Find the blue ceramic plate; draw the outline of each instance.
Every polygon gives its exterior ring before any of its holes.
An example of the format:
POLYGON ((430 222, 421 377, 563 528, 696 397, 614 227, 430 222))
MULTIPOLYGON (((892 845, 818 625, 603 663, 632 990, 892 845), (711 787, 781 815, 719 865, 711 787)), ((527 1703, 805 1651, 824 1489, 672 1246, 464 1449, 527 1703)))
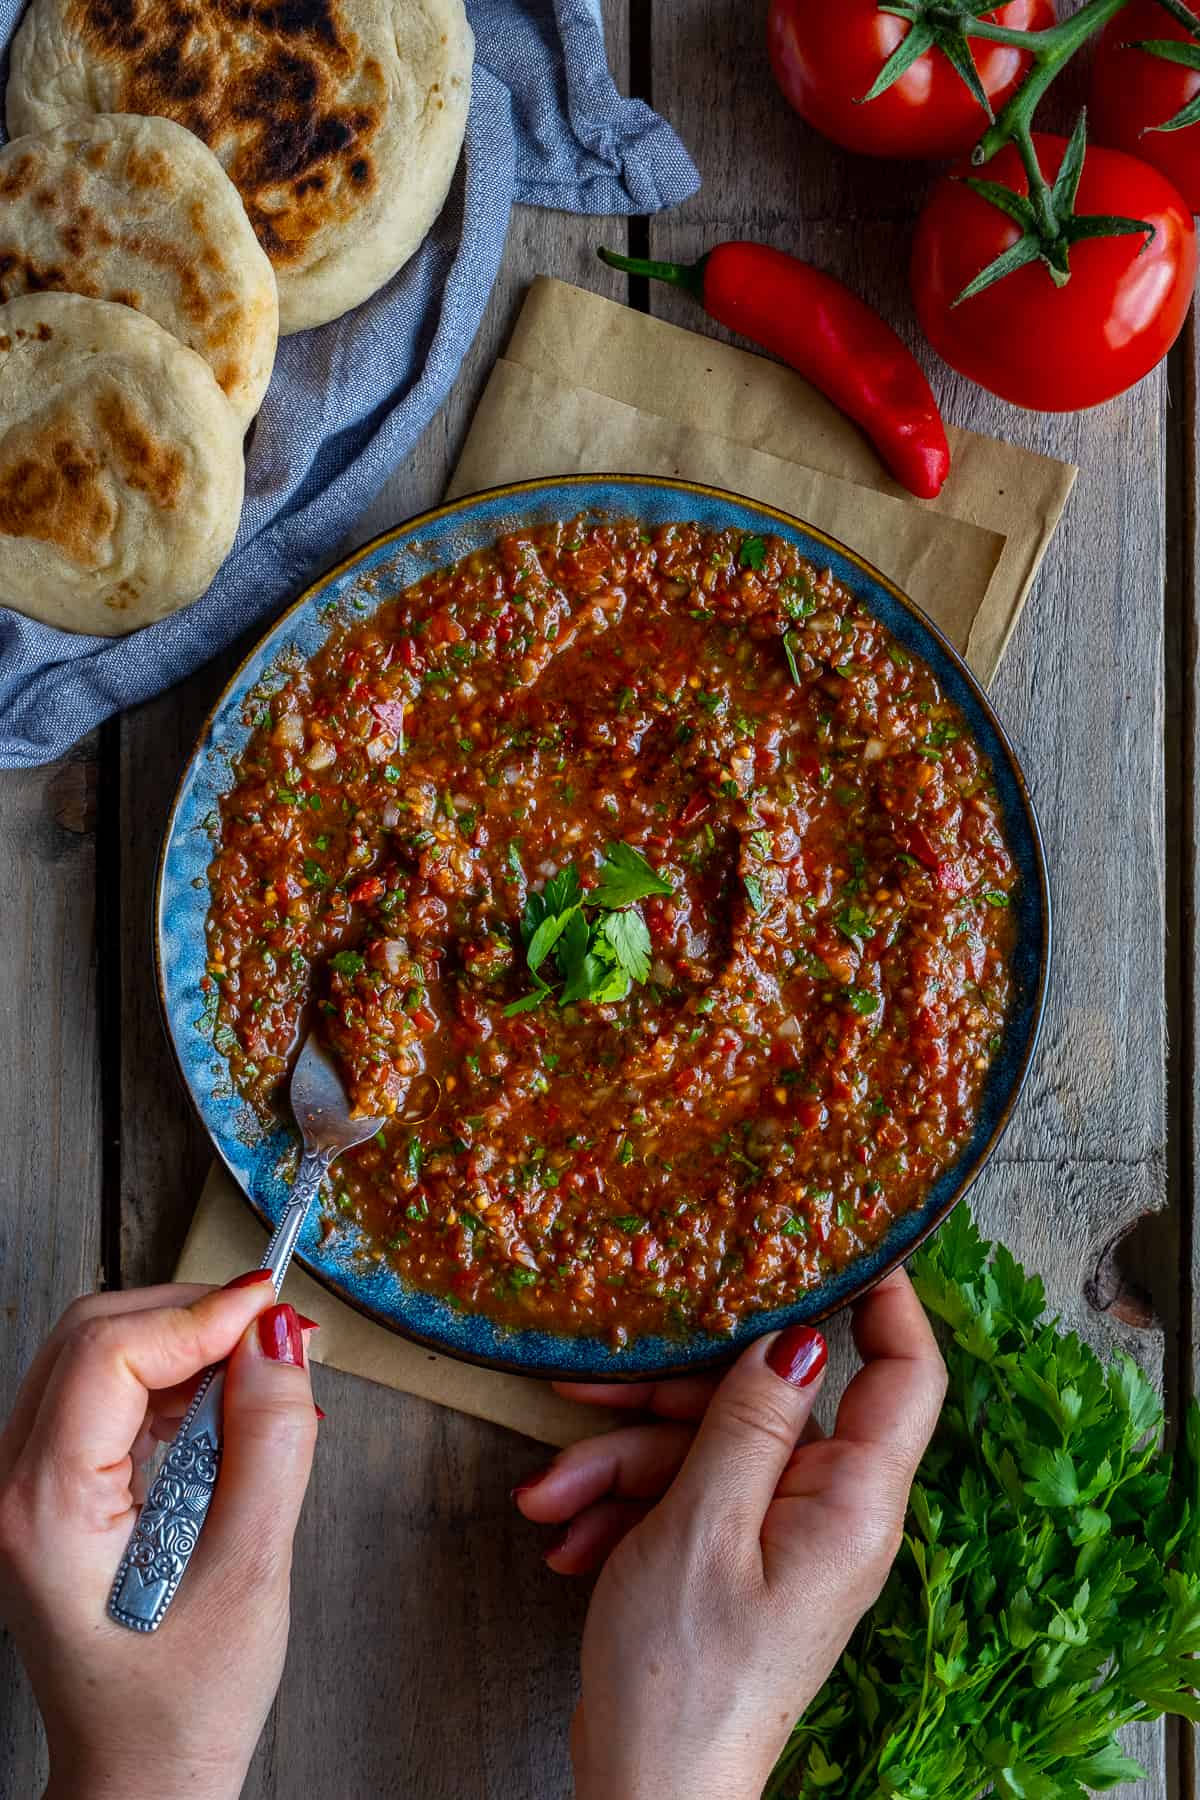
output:
POLYGON ((989 1073, 974 1135, 954 1166, 942 1175, 922 1208, 899 1221, 877 1248, 787 1308, 745 1319, 730 1338, 643 1338, 616 1352, 598 1339, 503 1327, 409 1286, 375 1256, 366 1238, 341 1220, 325 1237, 315 1214, 301 1237, 298 1256, 305 1268, 346 1300, 383 1325, 447 1354, 519 1372, 570 1379, 621 1379, 700 1368, 728 1356, 732 1347, 786 1323, 817 1320, 851 1301, 910 1253, 972 1185, 1003 1132, 1025 1078, 1038 1034, 1050 957, 1050 910, 1043 846, 1023 774, 990 704, 963 662, 923 613, 886 578, 845 547, 783 513, 731 494, 684 482, 621 476, 580 476, 518 484, 456 501, 386 533, 320 580, 287 611, 240 666, 211 714, 178 788, 161 853, 156 898, 157 956, 160 994, 168 1033, 187 1087, 220 1156, 259 1217, 273 1227, 281 1212, 297 1144, 290 1127, 266 1128, 231 1088, 227 1065, 217 1050, 202 990, 211 834, 219 796, 232 785, 232 766, 251 733, 241 717, 252 691, 269 692, 285 678, 285 665, 318 652, 335 618, 363 616, 434 568, 445 566, 518 526, 567 518, 581 512, 660 523, 688 519, 709 527, 780 535, 854 592, 907 648, 926 661, 992 761, 1011 849, 1021 876, 1016 893, 1015 999, 1004 1041, 989 1073))

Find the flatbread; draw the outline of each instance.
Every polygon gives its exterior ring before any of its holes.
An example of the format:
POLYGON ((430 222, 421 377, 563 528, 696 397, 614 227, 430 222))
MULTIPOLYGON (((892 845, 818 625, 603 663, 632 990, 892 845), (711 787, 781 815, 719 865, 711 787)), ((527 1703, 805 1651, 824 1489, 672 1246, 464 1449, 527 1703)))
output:
POLYGON ((273 267, 256 240, 237 191, 210 150, 191 133, 168 119, 100 114, 14 141, 0 151, 0 303, 27 292, 58 290, 119 302, 145 313, 206 359, 244 427, 258 411, 270 377, 278 334, 278 305, 273 267))
POLYGON ((463 144, 474 44, 461 0, 32 0, 12 46, 6 108, 10 135, 43 130, 95 111, 166 115, 187 127, 211 146, 237 186, 256 234, 276 269, 283 333, 336 318, 375 291, 403 265, 424 238, 443 204, 463 144))
POLYGON ((204 361, 146 316, 120 304, 60 293, 21 296, 0 307, 0 602, 61 629, 117 637, 186 605, 206 590, 233 541, 243 492, 242 425, 204 361))

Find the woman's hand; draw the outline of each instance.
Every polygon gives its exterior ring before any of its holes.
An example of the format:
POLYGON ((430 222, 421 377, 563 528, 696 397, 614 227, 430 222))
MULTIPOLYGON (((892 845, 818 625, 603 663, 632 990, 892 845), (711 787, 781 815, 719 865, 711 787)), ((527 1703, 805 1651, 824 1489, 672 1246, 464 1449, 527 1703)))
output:
POLYGON ((0 1607, 30 1674, 48 1732, 53 1800, 155 1800, 186 1793, 190 1800, 235 1800, 280 1678, 287 1638, 292 1540, 312 1461, 316 1424, 300 1319, 290 1306, 276 1306, 271 1282, 254 1274, 227 1288, 168 1287, 87 1297, 71 1306, 31 1366, 0 1442, 0 1607), (154 1637, 131 1632, 107 1619, 106 1606, 114 1575, 136 1518, 138 1466, 149 1458, 155 1438, 171 1439, 199 1371, 227 1355, 223 1456, 218 1484, 197 1549, 169 1613, 154 1637))
POLYGON ((564 1393, 599 1403, 651 1409, 663 1422, 633 1426, 572 1446, 516 1495, 527 1518, 568 1525, 546 1556, 553 1569, 579 1573, 605 1562, 588 1613, 582 1652, 582 1695, 572 1732, 578 1800, 757 1800, 794 1722, 820 1689, 862 1615, 877 1598, 898 1547, 910 1485, 941 1408, 946 1375, 933 1334, 905 1274, 899 1272, 875 1289, 855 1310, 854 1335, 864 1366, 845 1390, 833 1436, 824 1438, 809 1421, 825 1365, 824 1340, 801 1326, 751 1345, 720 1383, 697 1379, 632 1387, 561 1388, 564 1393))

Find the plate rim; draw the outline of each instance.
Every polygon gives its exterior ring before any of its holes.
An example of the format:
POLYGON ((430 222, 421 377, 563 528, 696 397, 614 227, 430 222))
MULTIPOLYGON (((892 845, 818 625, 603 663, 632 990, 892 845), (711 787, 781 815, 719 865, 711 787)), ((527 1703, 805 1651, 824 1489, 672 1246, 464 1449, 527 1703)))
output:
MULTIPOLYGON (((478 489, 424 510, 380 532, 324 570, 258 632, 207 710, 173 788, 157 851, 152 896, 153 963, 158 1009, 175 1071, 209 1143, 244 1203, 270 1235, 276 1223, 242 1184, 204 1112, 186 1072, 168 1004, 163 953, 163 891, 167 861, 184 792, 200 755, 209 745, 215 722, 263 645, 326 588, 387 545, 480 504, 555 488, 603 485, 668 489, 750 509, 803 533, 847 561, 886 592, 937 643, 966 684, 1001 747, 1025 817, 1036 872, 1041 926, 1035 989, 1030 1002, 1030 1023, 1020 1065, 988 1139, 975 1156, 973 1167, 934 1213, 923 1219, 914 1236, 848 1293, 806 1313, 804 1323, 817 1324, 852 1306, 904 1264, 965 1199, 992 1160, 1025 1089, 1041 1039, 1053 956, 1053 905, 1043 832, 1025 772, 1010 736, 980 679, 926 611, 875 564, 831 533, 782 508, 724 488, 686 478, 599 471, 537 477, 478 489)), ((481 1353, 427 1333, 368 1304, 297 1249, 294 1259, 306 1274, 363 1317, 424 1350, 482 1368, 533 1379, 574 1384, 628 1384, 707 1373, 725 1366, 753 1341, 780 1326, 769 1325, 739 1333, 736 1341, 705 1356, 652 1368, 588 1370, 481 1353)), ((584 1334, 550 1334, 576 1343, 584 1334)), ((523 1328, 511 1327, 518 1339, 523 1328)))

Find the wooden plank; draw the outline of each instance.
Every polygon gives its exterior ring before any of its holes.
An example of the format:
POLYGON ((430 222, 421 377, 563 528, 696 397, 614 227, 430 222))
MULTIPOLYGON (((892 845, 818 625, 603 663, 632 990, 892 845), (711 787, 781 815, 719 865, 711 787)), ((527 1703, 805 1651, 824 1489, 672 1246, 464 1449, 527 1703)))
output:
MULTIPOLYGON (((465 1794, 507 1800, 555 1800, 570 1787, 566 1743, 585 1597, 542 1569, 535 1532, 516 1517, 508 1490, 544 1459, 544 1452, 503 1431, 324 1369, 315 1383, 327 1416, 297 1547, 292 1640, 284 1682, 244 1791, 245 1800, 291 1800, 297 1794, 363 1800, 391 1791, 421 1794, 421 1800, 459 1800, 465 1794)), ((148 933, 158 830, 200 722, 225 675, 216 665, 124 720, 121 731, 123 1004, 120 1043, 122 1095, 121 1264, 126 1285, 165 1278, 182 1240, 210 1153, 170 1065, 154 997, 148 933)), ((417 450, 346 540, 353 545, 438 500, 483 384, 533 274, 546 271, 577 282, 593 280, 596 222, 519 208, 514 213, 503 267, 481 331, 451 396, 417 450)), ((624 0, 605 5, 612 64, 620 81, 628 69, 624 0)))
MULTIPOLYGON (((1063 526, 995 684, 996 701, 1021 750, 1039 803, 1054 879, 1059 952, 1040 1058, 1003 1150, 975 1191, 982 1224, 1042 1271, 1053 1304, 1103 1352, 1120 1344, 1161 1380, 1163 1334, 1095 1309, 1087 1284, 1104 1246, 1120 1226, 1166 1204, 1162 643, 1165 562, 1164 445, 1165 383, 1161 373, 1106 409, 1062 420, 1019 412, 955 377, 926 350, 923 355, 950 419, 1077 462, 1083 470, 1063 526)), ((654 102, 679 125, 705 180, 696 199, 650 223, 651 255, 688 261, 725 237, 755 237, 809 258, 842 277, 879 307, 909 341, 918 344, 905 278, 911 220, 926 179, 919 170, 851 157, 820 140, 783 103, 769 73, 759 11, 706 0, 680 0, 654 12, 654 102)), ((1136 1750, 1152 1773, 1129 1793, 1164 1800, 1168 1790, 1162 1730, 1140 1730, 1136 1750)), ((672 290, 654 287, 651 308, 691 328, 703 328, 694 306, 672 290)), ((1178 1221, 1166 1219, 1163 1279, 1172 1283, 1179 1263, 1178 1221)))
POLYGON ((118 1022, 105 1050, 118 1061, 121 1117, 117 1203, 119 1224, 120 1286, 131 1287, 168 1279, 184 1238, 212 1153, 174 1064, 160 1018, 153 969, 153 884, 161 836, 174 788, 206 714, 237 659, 237 651, 226 654, 177 687, 121 719, 119 744, 106 777, 120 793, 119 831, 120 853, 119 930, 121 981, 118 1022))
MULTIPOLYGON (((20 1378, 56 1318, 75 1295, 96 1286, 101 1274, 101 1133, 94 924, 96 869, 96 760, 94 739, 65 761, 44 769, 0 774, 0 1041, 6 1048, 5 1078, 0 1084, 0 1138, 7 1162, 0 1194, 0 1417, 7 1417, 20 1378)), ((6 1635, 0 1635, 0 1795, 28 1795, 40 1790, 47 1776, 43 1737, 32 1695, 6 1635)))
MULTIPOLYGON (((1171 1024, 1178 1050, 1173 1097, 1178 1146, 1173 1165, 1182 1236, 1177 1409, 1180 1415, 1187 1397, 1200 1392, 1200 1246, 1198 1172, 1200 1168, 1200 1100, 1195 1087, 1200 1063, 1200 653, 1200 466, 1196 446, 1200 364, 1200 332, 1194 312, 1174 358, 1172 398, 1177 411, 1171 486, 1174 495, 1171 630, 1167 651, 1167 751, 1173 782, 1169 815, 1176 825, 1170 869, 1175 904, 1170 941, 1177 946, 1175 1003, 1171 1024)), ((1200 1795, 1200 1730, 1179 1733, 1179 1793, 1190 1800, 1200 1795)))

